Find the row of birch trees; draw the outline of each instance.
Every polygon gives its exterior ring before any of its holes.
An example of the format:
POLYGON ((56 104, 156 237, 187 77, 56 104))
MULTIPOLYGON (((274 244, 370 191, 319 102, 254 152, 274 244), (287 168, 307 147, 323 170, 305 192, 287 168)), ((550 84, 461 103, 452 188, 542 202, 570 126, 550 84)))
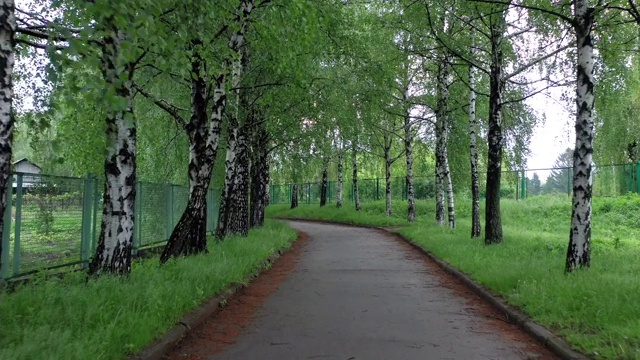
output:
MULTIPOLYGON (((480 0, 458 1, 404 0, 386 1, 297 0, 149 1, 59 0, 28 2, 17 7, 13 0, 0 0, 0 211, 0 221, 5 210, 17 105, 31 95, 48 122, 55 124, 60 140, 82 136, 89 140, 64 144, 67 161, 95 168, 104 174, 103 209, 99 242, 89 273, 130 273, 136 181, 142 177, 165 172, 189 185, 189 201, 161 256, 161 261, 206 251, 207 192, 217 178, 221 187, 219 216, 215 237, 221 241, 229 234, 246 235, 251 227, 262 225, 268 200, 268 185, 275 172, 295 183, 303 181, 313 163, 319 168, 321 205, 326 205, 330 167, 335 164, 338 182, 336 206, 343 206, 347 186, 351 188, 356 210, 360 210, 358 179, 365 159, 378 159, 385 176, 386 214, 390 217, 393 167, 398 161, 405 164, 408 221, 416 220, 415 175, 427 171, 435 177, 436 224, 456 227, 455 193, 463 188, 472 195, 472 238, 483 234, 486 245, 503 241, 500 207, 500 190, 503 168, 524 168, 530 136, 539 119, 525 101, 557 86, 567 90, 566 102, 573 108, 575 131, 573 158, 573 208, 566 267, 567 272, 590 264, 592 174, 596 125, 602 139, 615 144, 615 133, 638 134, 632 115, 615 125, 611 108, 596 111, 595 92, 601 92, 603 108, 616 101, 634 105, 634 98, 620 98, 619 93, 635 86, 637 35, 640 13, 634 0, 595 1, 480 0), (39 69, 41 85, 16 92, 15 80, 24 78, 24 69, 14 67, 17 58, 39 69), (485 195, 484 225, 480 213, 480 191, 485 195)), ((298 189, 293 190, 292 207, 297 206, 298 189)))
MULTIPOLYGON (((348 102, 353 107, 359 130, 349 132, 353 121, 336 122, 342 140, 331 151, 339 156, 338 179, 342 179, 342 155, 348 148, 352 153, 353 184, 352 189, 356 211, 360 208, 358 196, 357 167, 358 152, 372 152, 383 159, 386 182, 386 214, 391 216, 391 165, 403 156, 406 160, 407 219, 412 222, 416 219, 413 177, 413 148, 416 144, 429 147, 433 150, 435 183, 436 223, 455 228, 454 182, 451 175, 462 167, 468 170, 467 180, 458 184, 469 188, 472 205, 472 237, 481 236, 480 191, 485 195, 484 238, 485 244, 497 244, 503 240, 500 206, 500 188, 504 166, 524 169, 530 136, 539 119, 525 100, 546 93, 549 88, 566 89, 566 104, 575 118, 560 120, 575 125, 575 146, 573 150, 573 190, 571 224, 565 270, 569 272, 590 265, 592 176, 594 161, 594 141, 596 126, 604 130, 597 135, 619 151, 602 151, 599 159, 606 161, 625 155, 637 147, 637 117, 631 114, 620 124, 615 109, 595 110, 595 92, 602 91, 602 97, 608 104, 624 102, 629 109, 635 107, 632 96, 620 101, 620 95, 629 93, 637 84, 637 26, 640 12, 634 0, 604 2, 585 0, 549 2, 537 1, 485 0, 435 2, 434 1, 400 1, 361 5, 352 11, 372 28, 384 28, 380 32, 360 38, 369 56, 359 67, 349 71, 357 74, 348 102), (468 164, 451 169, 451 159, 463 152, 463 143, 468 164), (486 187, 481 190, 479 179, 484 175, 486 187), (459 140, 466 123, 465 141, 459 140), (616 141, 621 136, 628 140, 623 143, 616 141)), ((327 184, 327 161, 323 161, 322 184, 327 184)), ((334 75, 343 83, 348 83, 349 77, 335 71, 334 75)), ((361 54, 353 53, 354 60, 359 61, 361 54)), ((338 190, 338 207, 343 204, 338 190)))
POLYGON ((343 26, 335 8, 341 2, 296 0, 152 1, 55 0, 50 2, 27 2, 18 6, 11 0, 0 1, 0 58, 3 71, 0 89, 3 93, 0 118, 0 219, 5 208, 12 153, 12 139, 17 105, 25 97, 43 98, 44 102, 35 105, 45 122, 57 117, 57 131, 68 138, 92 137, 91 141, 64 144, 65 152, 92 159, 93 164, 101 162, 104 179, 102 219, 96 252, 89 267, 90 275, 131 273, 133 232, 136 222, 134 211, 138 173, 138 155, 161 163, 182 162, 178 168, 189 187, 188 202, 160 257, 161 264, 173 258, 207 252, 206 219, 208 193, 216 170, 221 181, 220 208, 215 237, 221 241, 231 234, 246 236, 250 228, 262 226, 267 203, 271 152, 296 135, 287 129, 296 127, 313 100, 314 79, 321 66, 318 60, 330 54, 330 36, 343 26), (38 69, 41 88, 16 93, 13 82, 23 74, 14 66, 16 59, 26 62, 44 58, 44 66, 38 69), (158 128, 173 131, 174 135, 168 142, 153 138, 159 133, 158 128), (162 148, 172 143, 180 154, 174 155, 162 148))

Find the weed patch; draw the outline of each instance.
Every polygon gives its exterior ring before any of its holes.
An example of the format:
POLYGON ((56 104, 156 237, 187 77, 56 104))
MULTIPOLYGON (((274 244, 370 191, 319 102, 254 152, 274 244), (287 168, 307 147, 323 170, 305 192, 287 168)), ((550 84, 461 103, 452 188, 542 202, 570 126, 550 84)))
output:
POLYGON ((248 275, 257 271, 262 262, 279 249, 288 248, 297 233, 280 222, 268 221, 264 228, 251 231, 248 238, 232 237, 221 243, 209 242, 209 253, 171 261, 164 266, 159 266, 156 258, 136 262, 129 278, 117 278, 106 276, 87 282, 84 274, 75 273, 58 280, 37 280, 10 293, 0 293, 0 359, 121 359, 142 349, 173 326, 180 317, 235 282, 240 282, 248 275))

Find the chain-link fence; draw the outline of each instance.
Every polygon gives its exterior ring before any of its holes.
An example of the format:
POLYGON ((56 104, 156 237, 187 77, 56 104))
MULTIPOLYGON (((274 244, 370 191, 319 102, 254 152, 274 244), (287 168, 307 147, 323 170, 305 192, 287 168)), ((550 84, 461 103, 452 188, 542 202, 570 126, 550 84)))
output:
MULTIPOLYGON (((627 164, 603 165, 593 167, 592 177, 593 195, 600 197, 613 197, 623 195, 631 192, 640 193, 640 163, 629 163, 627 164)), ((521 198, 547 194, 551 193, 571 195, 573 187, 573 168, 569 167, 562 168, 530 169, 523 171, 518 174, 519 192, 521 198)))
MULTIPOLYGON (((566 194, 571 197, 573 186, 573 169, 569 167, 557 168, 532 169, 503 172, 501 187, 501 198, 524 199, 533 196, 548 194, 566 194)), ((597 197, 610 197, 622 195, 631 192, 640 193, 640 163, 597 166, 593 167, 593 195, 597 197)), ((384 178, 358 180, 358 189, 360 201, 365 202, 384 200, 386 192, 386 182, 384 178)), ((415 198, 421 200, 432 199, 435 195, 435 177, 418 177, 414 179, 415 198)), ((321 183, 304 183, 298 185, 299 197, 299 203, 319 203, 321 183)), ((271 203, 275 204, 291 202, 293 184, 270 185, 271 203)), ((405 177, 394 177, 391 182, 392 198, 406 200, 407 194, 407 186, 405 177)), ((327 201, 331 202, 335 200, 337 182, 329 180, 327 196, 327 201)), ((344 200, 353 201, 353 184, 349 182, 344 182, 344 200)), ((485 184, 482 179, 480 185, 480 196, 484 197, 485 184)))
MULTIPOLYGON (((2 241, 3 248, 0 278, 6 278, 18 276, 44 269, 53 269, 61 267, 86 267, 95 251, 99 235, 102 210, 102 186, 96 177, 77 178, 16 173, 12 177, 12 196, 8 198, 7 208, 12 210, 5 212, 5 222, 2 241)), ((188 187, 170 184, 156 184, 140 182, 136 186, 136 193, 134 239, 133 249, 134 253, 141 249, 165 244, 186 207, 188 196, 188 187)), ((207 199, 207 232, 214 232, 217 222, 219 191, 210 190, 207 199)))

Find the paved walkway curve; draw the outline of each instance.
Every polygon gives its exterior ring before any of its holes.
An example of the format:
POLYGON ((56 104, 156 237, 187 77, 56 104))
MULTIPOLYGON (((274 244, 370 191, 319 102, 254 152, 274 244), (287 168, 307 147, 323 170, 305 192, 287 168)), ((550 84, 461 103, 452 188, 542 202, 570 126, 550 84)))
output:
POLYGON ((306 222, 290 221, 291 226, 308 234, 309 238, 296 268, 266 300, 245 332, 221 352, 211 356, 210 359, 352 359, 540 359, 550 358, 550 354, 527 339, 521 342, 505 334, 505 330, 490 324, 490 320, 470 308, 469 301, 450 288, 442 285, 440 278, 416 251, 378 230, 306 222))

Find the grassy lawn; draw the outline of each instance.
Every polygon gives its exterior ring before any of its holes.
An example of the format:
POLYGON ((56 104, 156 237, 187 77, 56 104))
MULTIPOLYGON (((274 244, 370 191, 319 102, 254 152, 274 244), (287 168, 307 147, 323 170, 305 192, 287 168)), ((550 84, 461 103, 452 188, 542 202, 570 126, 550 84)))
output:
POLYGON ((131 277, 127 279, 104 277, 87 282, 81 273, 70 274, 62 280, 52 281, 36 281, 11 293, 0 293, 0 359, 121 359, 142 349, 176 323, 181 316, 233 283, 256 271, 264 260, 279 249, 288 248, 297 235, 293 230, 278 222, 268 221, 263 229, 251 230, 249 238, 232 237, 221 243, 210 242, 208 254, 172 261, 160 268, 156 258, 135 263, 131 277))
POLYGON ((575 347, 592 357, 600 359, 640 359, 640 307, 637 303, 640 298, 640 197, 631 195, 616 198, 599 198, 594 200, 592 258, 592 268, 569 275, 564 275, 564 263, 568 241, 570 220, 570 199, 566 196, 544 196, 530 198, 524 201, 502 200, 504 240, 500 245, 485 246, 482 239, 470 240, 470 200, 460 198, 457 202, 458 227, 454 230, 434 225, 435 206, 433 201, 418 201, 418 222, 410 225, 405 221, 406 207, 404 202, 396 201, 393 218, 384 218, 384 204, 380 202, 363 204, 363 211, 357 214, 349 203, 339 211, 333 204, 321 209, 316 205, 304 205, 292 211, 282 204, 268 207, 269 216, 286 216, 370 225, 406 225, 398 231, 415 241, 505 298, 509 303, 518 307, 538 322, 555 331, 575 347))
MULTIPOLYGON (((45 226, 37 206, 29 205, 22 208, 20 239, 20 271, 25 272, 35 269, 80 261, 80 246, 82 215, 82 208, 77 206, 52 209, 49 223, 45 226)), ((12 258, 14 256, 15 220, 13 220, 11 238, 9 250, 12 258)))

